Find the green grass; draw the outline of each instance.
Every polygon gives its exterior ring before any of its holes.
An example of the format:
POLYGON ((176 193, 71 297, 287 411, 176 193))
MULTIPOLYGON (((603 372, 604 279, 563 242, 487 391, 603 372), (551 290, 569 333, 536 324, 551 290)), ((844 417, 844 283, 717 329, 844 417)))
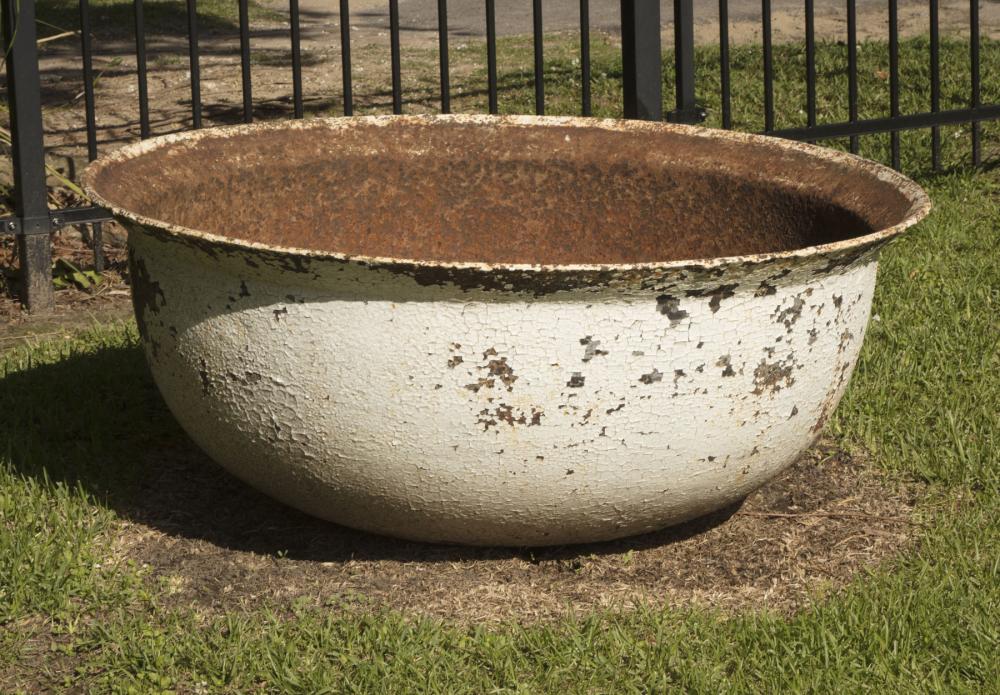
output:
MULTIPOLYGON (((929 482, 920 543, 895 565, 860 577, 846 589, 790 617, 764 611, 729 616, 702 609, 586 614, 543 625, 463 626, 333 604, 271 603, 211 616, 169 603, 138 566, 106 562, 117 501, 141 494, 143 452, 162 448, 182 436, 165 409, 145 369, 132 325, 98 327, 69 339, 18 348, 0 358, 0 689, 10 691, 76 685, 99 692, 411 692, 810 692, 1000 692, 1000 407, 1000 172, 970 170, 960 165, 967 152, 967 130, 947 129, 946 174, 927 171, 926 132, 904 137, 904 163, 928 190, 937 207, 928 220, 885 251, 872 322, 857 372, 830 429, 845 445, 865 449, 878 467, 929 482)), ((573 45, 549 46, 551 110, 571 111, 580 85, 571 85, 573 45)), ((793 107, 803 94, 794 49, 779 49, 777 90, 784 125, 805 120, 793 107)), ((608 45, 595 52, 596 112, 613 116, 618 64, 608 45)), ((734 93, 749 101, 759 88, 754 48, 734 53, 734 93)), ((531 108, 531 83, 525 75, 507 75, 502 103, 508 112, 531 108)), ((947 95, 961 93, 960 45, 947 43, 947 95)), ((905 44, 906 85, 920 87, 917 41, 905 44)), ((865 96, 866 114, 876 115, 884 86, 873 77, 865 96)), ((736 110, 738 125, 759 128, 753 102, 736 110)), ((866 70, 877 64, 885 46, 865 44, 866 70)), ((821 101, 837 119, 844 101, 823 90, 821 101)), ((502 44, 510 65, 528 43, 512 40, 502 44)), ((885 157, 885 138, 868 138, 866 154, 885 157)), ((822 70, 834 71, 836 46, 823 47, 822 70)), ((472 67, 458 84, 470 93, 479 73, 472 67)), ((466 94, 456 101, 470 108, 486 97, 466 94)), ((995 91, 1000 69, 983 67, 995 91)), ((709 73, 711 51, 698 54, 709 73)), ((716 119, 717 104, 704 96, 716 119)))
MULTIPOLYGON (((545 107, 548 115, 580 114, 581 84, 578 38, 552 34, 545 39, 545 107)), ((762 49, 754 45, 731 46, 731 91, 733 127, 757 132, 764 129, 762 49)), ((499 106, 501 113, 534 113, 533 43, 529 37, 511 37, 498 40, 499 106)), ((805 48, 790 44, 774 46, 775 127, 786 128, 806 125, 805 48)), ((847 47, 831 42, 819 42, 816 53, 818 123, 847 121, 848 117, 847 47)), ((481 43, 470 42, 452 48, 452 111, 482 113, 488 109, 485 49, 481 43)), ((592 69, 591 82, 593 116, 622 117, 621 65, 620 48, 599 34, 591 40, 592 69)), ((865 41, 858 46, 859 118, 889 116, 888 50, 885 42, 865 41)), ((900 42, 900 109, 903 114, 930 110, 929 40, 919 37, 900 42)), ((403 48, 404 112, 422 112, 439 109, 439 91, 435 50, 403 48)), ((941 40, 941 109, 968 107, 971 88, 967 41, 946 37, 941 40)), ((709 111, 705 126, 721 127, 721 89, 718 46, 700 46, 696 51, 697 101, 709 111)), ((366 66, 365 85, 355 91, 356 108, 360 113, 385 113, 391 108, 387 65, 382 66, 383 75, 366 66)), ((915 174, 930 169, 930 130, 901 132, 902 170, 915 174)), ((983 104, 1000 102, 1000 42, 982 39, 981 96, 983 104)), ((946 168, 970 160, 971 126, 941 127, 942 161, 946 168)), ((863 136, 860 155, 881 161, 889 162, 889 135, 863 136)), ((663 55, 663 92, 668 111, 674 100, 673 54, 668 50, 663 55)), ((983 141, 996 148, 1000 127, 995 123, 983 123, 983 141)), ((383 46, 360 54, 369 60, 387 53, 383 46)), ((822 143, 846 150, 847 139, 822 143)), ((328 112, 339 115, 341 106, 338 101, 328 112)))

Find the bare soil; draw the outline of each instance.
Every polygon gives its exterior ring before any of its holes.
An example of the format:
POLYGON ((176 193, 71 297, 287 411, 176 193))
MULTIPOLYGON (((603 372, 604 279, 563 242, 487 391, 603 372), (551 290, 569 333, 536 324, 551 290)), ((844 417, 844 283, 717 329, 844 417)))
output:
POLYGON ((267 498, 222 471, 191 447, 152 452, 147 463, 154 472, 147 481, 141 503, 121 508, 112 561, 132 560, 149 567, 149 578, 167 589, 169 602, 209 613, 265 601, 284 606, 294 601, 377 610, 385 608, 461 622, 540 621, 577 611, 641 605, 706 605, 729 610, 756 608, 790 611, 845 584, 854 576, 911 549, 918 524, 912 514, 920 490, 913 485, 890 481, 825 442, 811 450, 778 479, 752 495, 741 505, 665 531, 608 543, 535 549, 479 548, 421 544, 372 535, 314 519, 267 498))
MULTIPOLYGON (((130 295, 127 283, 127 267, 124 234, 114 225, 105 225, 103 249, 106 264, 99 284, 87 291, 71 286, 55 291, 55 309, 48 314, 36 315, 29 314, 20 303, 18 283, 19 267, 14 237, 0 237, 0 352, 20 344, 34 344, 40 341, 67 337, 76 330, 117 320, 129 319, 132 314, 130 295)), ((91 269, 95 266, 91 243, 76 228, 67 228, 53 235, 53 259, 66 259, 78 269, 91 269)))

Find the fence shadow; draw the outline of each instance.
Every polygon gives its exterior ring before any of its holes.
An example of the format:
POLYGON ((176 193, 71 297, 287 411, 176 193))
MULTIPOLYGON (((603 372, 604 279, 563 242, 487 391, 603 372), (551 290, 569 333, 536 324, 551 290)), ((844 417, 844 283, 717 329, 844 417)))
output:
MULTIPOLYGON (((114 2, 90 3, 89 12, 93 32, 98 40, 133 36, 135 25, 134 4, 129 0, 119 0, 114 2)), ((187 35, 187 8, 185 2, 148 2, 143 4, 143 18, 148 32, 181 35, 187 35)), ((62 0, 36 0, 36 16, 43 24, 39 29, 41 33, 59 30, 78 30, 80 26, 79 3, 62 0)), ((236 14, 236 1, 232 0, 231 18, 219 11, 219 2, 209 2, 209 8, 199 7, 198 18, 199 30, 204 33, 238 31, 239 26, 236 14)))
POLYGON ((204 540, 223 548, 321 562, 388 559, 400 561, 455 562, 519 557, 530 561, 559 560, 645 549, 681 541, 721 524, 736 512, 740 505, 670 529, 622 541, 538 549, 475 548, 417 543, 377 536, 316 519, 276 502, 230 475, 201 453, 173 420, 148 373, 140 346, 109 345, 92 352, 69 355, 57 361, 15 372, 0 380, 0 447, 9 450, 14 470, 21 475, 77 486, 127 520, 147 525, 175 537, 204 540))

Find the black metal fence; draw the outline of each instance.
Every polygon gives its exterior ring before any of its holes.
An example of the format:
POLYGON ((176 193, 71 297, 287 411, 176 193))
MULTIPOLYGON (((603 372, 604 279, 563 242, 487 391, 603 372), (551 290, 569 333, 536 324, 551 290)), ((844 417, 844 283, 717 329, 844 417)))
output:
MULTIPOLYGON (((30 310, 45 310, 53 305, 50 233, 66 225, 89 225, 97 271, 102 269, 101 223, 110 220, 105 211, 92 207, 51 210, 47 203, 45 157, 35 11, 35 0, 1 0, 10 116, 14 215, 0 220, 0 232, 16 235, 22 285, 21 298, 30 310)), ((761 0, 763 57, 764 133, 809 141, 848 137, 851 151, 858 152, 858 135, 891 132, 891 164, 899 169, 899 131, 931 127, 933 165, 940 163, 940 126, 972 122, 972 161, 978 166, 981 156, 980 121, 1000 118, 1000 104, 981 104, 979 0, 969 0, 971 91, 967 108, 941 110, 938 0, 929 0, 930 32, 930 111, 900 114, 900 92, 898 0, 888 0, 890 116, 880 118, 858 119, 857 0, 845 0, 847 21, 849 119, 845 122, 817 124, 815 15, 814 0, 805 0, 806 126, 775 130, 774 73, 771 0, 761 0)), ((623 112, 626 118, 663 120, 660 0, 619 0, 621 12, 623 86, 623 112)), ((672 122, 697 123, 706 115, 695 99, 694 0, 673 0, 675 107, 665 115, 672 122)), ((88 158, 97 157, 92 35, 88 0, 78 0, 88 158)), ((147 53, 143 0, 132 0, 133 11, 140 138, 150 136, 147 53)), ((192 127, 202 127, 198 0, 186 0, 192 127)), ((253 120, 249 0, 238 0, 238 11, 243 121, 253 120)), ((722 127, 732 128, 728 0, 718 0, 722 127)), ((534 113, 545 114, 543 0, 532 0, 534 113)), ((304 116, 299 0, 289 0, 293 117, 304 116)), ((591 116, 590 0, 579 0, 581 115, 591 116)), ((440 111, 451 112, 448 0, 437 0, 437 27, 440 68, 440 111)), ((496 0, 484 0, 487 58, 488 112, 498 113, 496 0)), ((354 114, 349 0, 339 0, 343 103, 344 116, 354 114)), ((388 0, 393 114, 402 112, 399 0, 388 0)))

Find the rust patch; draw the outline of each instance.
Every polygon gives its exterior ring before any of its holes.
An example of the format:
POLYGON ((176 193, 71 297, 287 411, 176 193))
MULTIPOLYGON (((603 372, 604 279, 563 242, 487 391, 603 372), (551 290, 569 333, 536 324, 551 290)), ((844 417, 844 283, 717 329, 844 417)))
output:
MULTIPOLYGON (((508 392, 512 391, 513 385, 519 377, 514 374, 513 368, 509 365, 505 356, 499 356, 495 348, 488 348, 483 354, 483 359, 487 364, 476 367, 479 371, 487 371, 487 376, 480 377, 476 382, 465 385, 465 388, 476 393, 485 388, 493 389, 499 381, 508 392)), ((447 361, 449 368, 453 368, 464 361, 461 356, 455 355, 447 361)))
POLYGON ((500 380, 504 385, 508 392, 511 391, 514 383, 518 378, 514 371, 508 363, 506 357, 500 357, 497 359, 491 359, 486 366, 491 376, 500 380))
POLYGON ((500 404, 493 409, 484 409, 479 412, 478 423, 483 425, 485 431, 497 426, 501 422, 511 427, 518 425, 535 426, 540 425, 544 412, 538 408, 532 408, 527 412, 506 404, 500 404))
POLYGON ((493 388, 495 385, 495 379, 484 377, 473 383, 466 384, 464 388, 477 394, 482 388, 493 388))
POLYGON ((831 400, 833 394, 829 394, 827 398, 823 401, 817 421, 814 424, 810 429, 810 433, 817 434, 822 431, 829 416, 832 409, 831 400))
POLYGON ((794 368, 793 356, 789 355, 788 359, 783 361, 769 362, 763 359, 754 371, 754 385, 753 394, 760 395, 767 391, 775 393, 794 384, 795 379, 792 375, 794 368))
POLYGON ((838 354, 842 354, 847 348, 853 339, 855 334, 849 330, 845 329, 841 335, 838 345, 838 354))
MULTIPOLYGON (((322 121, 290 127, 250 128, 168 144, 96 170, 86 184, 109 201, 147 216, 226 236, 240 229, 248 242, 357 256, 492 263, 599 264, 668 261, 784 251, 843 239, 846 231, 859 235, 892 225, 906 214, 911 203, 892 182, 881 180, 867 169, 824 159, 814 153, 760 141, 699 137, 671 128, 607 127, 578 124, 525 125, 500 121, 487 125, 457 120, 402 120, 390 124, 360 120, 344 128, 322 121), (726 215, 704 201, 726 200, 726 215), (594 233, 593 220, 602 220, 602 234, 594 233), (446 173, 451 184, 439 185, 446 173)), ((308 264, 289 261, 290 272, 308 272, 308 264)))

